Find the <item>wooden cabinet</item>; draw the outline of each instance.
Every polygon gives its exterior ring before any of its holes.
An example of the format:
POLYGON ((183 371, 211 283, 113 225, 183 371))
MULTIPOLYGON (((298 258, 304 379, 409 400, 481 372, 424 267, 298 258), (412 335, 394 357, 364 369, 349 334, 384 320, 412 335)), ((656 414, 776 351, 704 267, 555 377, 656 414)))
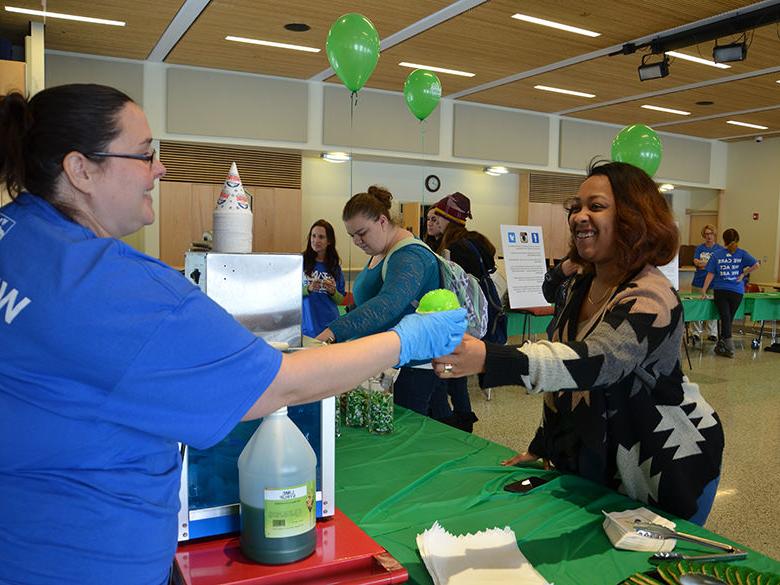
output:
MULTIPOLYGON (((174 266, 183 266, 184 255, 193 242, 202 241, 203 232, 212 229, 212 214, 223 184, 171 182, 160 181, 160 260, 174 266)), ((301 240, 301 189, 257 187, 245 184, 245 189, 253 198, 253 252, 281 252, 296 253, 301 252, 303 244, 301 240)))

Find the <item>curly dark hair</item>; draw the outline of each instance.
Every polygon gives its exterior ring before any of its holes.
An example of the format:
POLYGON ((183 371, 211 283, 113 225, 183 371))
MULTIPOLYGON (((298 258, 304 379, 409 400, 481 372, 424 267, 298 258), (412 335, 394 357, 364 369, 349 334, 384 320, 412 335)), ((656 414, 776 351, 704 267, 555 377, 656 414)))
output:
MULTIPOLYGON (((597 160, 588 165, 587 178, 595 176, 605 176, 609 182, 615 199, 616 223, 616 244, 617 261, 622 268, 625 274, 632 274, 647 264, 659 266, 669 263, 679 251, 679 232, 668 204, 655 183, 644 171, 635 166, 626 163, 597 160)), ((587 262, 578 255, 573 232, 570 241, 569 259, 587 267, 587 262)))
POLYGON ((330 223, 323 219, 319 219, 312 224, 308 233, 306 249, 303 253, 303 269, 305 274, 310 274, 314 268, 316 261, 317 254, 313 249, 311 245, 311 236, 312 232, 315 227, 324 227, 328 243, 325 254, 325 264, 329 273, 337 278, 341 271, 341 263, 339 255, 336 249, 336 241, 334 228, 330 223))

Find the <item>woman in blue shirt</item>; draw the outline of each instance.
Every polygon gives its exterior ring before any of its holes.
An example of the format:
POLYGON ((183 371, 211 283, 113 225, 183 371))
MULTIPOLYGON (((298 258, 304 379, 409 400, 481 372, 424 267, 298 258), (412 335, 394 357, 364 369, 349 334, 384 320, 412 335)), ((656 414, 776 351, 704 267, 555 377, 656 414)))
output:
MULTIPOLYGON (((367 192, 354 195, 345 205, 342 216, 347 230, 356 245, 370 257, 366 266, 356 279, 353 288, 355 308, 332 323, 318 338, 325 341, 344 341, 387 330, 406 315, 414 312, 421 297, 426 293, 441 286, 437 258, 423 245, 406 245, 414 242, 414 235, 391 220, 392 193, 382 187, 370 186, 367 192), (382 275, 384 262, 388 263, 384 279, 382 275)), ((436 377, 429 362, 402 367, 394 387, 395 403, 441 421, 453 415, 447 398, 446 385, 436 377)))
POLYGON ((392 331, 332 347, 284 355, 268 346, 174 269, 125 245, 120 239, 155 221, 151 192, 166 170, 152 146, 152 134, 143 111, 126 95, 113 88, 85 83, 47 88, 28 100, 16 91, 0 98, 0 179, 13 201, 0 209, 0 481, 0 584, 159 585, 166 582, 176 546, 181 463, 178 441, 204 450, 222 440, 240 420, 256 419, 289 404, 311 402, 347 389, 386 367, 441 355, 459 342, 466 325, 465 310, 405 317, 392 331))
MULTIPOLYGON (((692 282, 692 291, 695 292, 699 291, 703 285, 707 272, 706 267, 710 257, 714 252, 723 249, 716 241, 716 228, 710 224, 706 224, 700 232, 705 241, 698 245, 694 251, 693 262, 696 268, 692 282)), ((704 321, 694 321, 693 326, 694 332, 692 338, 694 344, 699 343, 703 338, 704 321)), ((707 329, 709 333, 708 337, 709 341, 717 341, 717 320, 706 321, 707 329)))
POLYGON ((719 312, 721 324, 721 336, 715 347, 715 353, 725 357, 734 358, 734 347, 732 337, 732 322, 744 295, 744 278, 750 273, 759 267, 758 261, 746 251, 738 248, 739 236, 737 230, 730 228, 723 232, 723 240, 726 247, 719 250, 711 255, 706 268, 707 273, 702 288, 702 298, 706 297, 706 293, 711 286, 714 292, 714 301, 719 312))
POLYGON ((303 253, 303 304, 302 333, 310 337, 316 337, 333 321, 339 317, 338 307, 344 298, 345 289, 344 279, 336 246, 334 229, 330 223, 323 219, 319 219, 310 228, 306 249, 303 253))

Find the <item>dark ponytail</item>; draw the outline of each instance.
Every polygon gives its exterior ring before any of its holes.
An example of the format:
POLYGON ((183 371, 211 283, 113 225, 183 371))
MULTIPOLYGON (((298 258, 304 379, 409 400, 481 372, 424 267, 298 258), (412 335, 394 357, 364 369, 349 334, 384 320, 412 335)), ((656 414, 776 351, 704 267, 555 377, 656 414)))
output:
POLYGON ((13 198, 24 188, 25 165, 24 154, 24 139, 32 125, 32 119, 26 99, 17 91, 0 98, 0 176, 9 195, 13 198))
POLYGON ((106 150, 110 142, 119 134, 118 119, 121 111, 132 99, 120 91, 110 87, 92 84, 71 84, 44 89, 27 101, 18 91, 0 98, 0 178, 13 199, 24 189, 51 202, 57 199, 57 183, 63 170, 62 163, 67 154, 74 151, 88 153, 106 150))

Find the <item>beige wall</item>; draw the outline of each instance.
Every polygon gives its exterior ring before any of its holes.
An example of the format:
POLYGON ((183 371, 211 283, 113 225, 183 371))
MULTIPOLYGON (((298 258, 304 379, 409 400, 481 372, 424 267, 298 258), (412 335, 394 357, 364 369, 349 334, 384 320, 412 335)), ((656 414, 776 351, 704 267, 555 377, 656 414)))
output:
POLYGON ((334 85, 326 85, 324 89, 324 101, 322 125, 322 140, 323 144, 345 147, 349 146, 417 153, 435 154, 439 152, 439 126, 440 112, 438 108, 422 123, 410 114, 403 98, 399 94, 384 91, 360 90, 354 108, 350 101, 350 93, 342 87, 334 85))
MULTIPOLYGON (((695 189, 675 188, 671 195, 672 203, 672 209, 679 226, 680 232, 680 241, 682 245, 688 243, 690 236, 689 231, 690 217, 687 211, 692 210, 702 211, 707 210, 718 213, 719 195, 719 191, 712 189, 695 189)), ((700 240, 699 234, 694 234, 693 240, 698 244, 700 240)))
POLYGON ((720 229, 735 228, 740 233, 741 239, 740 245, 763 263, 761 268, 750 278, 754 281, 778 281, 778 271, 780 240, 780 149, 780 138, 768 138, 761 144, 750 141, 729 143, 727 185, 720 203, 720 229), (754 212, 759 213, 759 221, 751 219, 754 212))
POLYGON ((167 131, 171 133, 276 140, 299 142, 306 142, 308 88, 305 82, 299 81, 184 68, 170 68, 167 72, 167 92, 166 107, 167 131))
MULTIPOLYGON (((706 184, 710 182, 710 164, 712 153, 710 142, 698 139, 659 133, 663 149, 661 164, 654 178, 661 180, 682 181, 706 184)), ((580 170, 584 169, 593 157, 610 158, 612 141, 622 127, 574 120, 562 119, 560 127, 560 163, 561 168, 580 170)))
MULTIPOLYGON (((155 138, 300 150, 308 155, 303 164, 301 247, 311 221, 324 216, 340 229, 340 211, 349 195, 376 182, 390 187, 399 200, 432 202, 457 189, 472 197, 476 213, 472 226, 498 243, 500 223, 516 224, 521 210, 519 170, 572 171, 560 154, 578 159, 572 168, 582 168, 586 161, 584 154, 607 152, 616 127, 574 121, 578 131, 572 135, 565 122, 554 117, 473 104, 454 103, 445 99, 425 124, 425 155, 420 154, 420 124, 407 110, 401 92, 360 91, 352 139, 347 128, 349 99, 345 90, 335 85, 148 63, 50 53, 47 77, 59 83, 78 81, 113 83, 109 74, 128 66, 134 88, 125 90, 142 102, 155 138), (348 165, 330 165, 315 157, 324 150, 351 145, 361 161, 354 162, 351 186, 348 165), (504 177, 490 177, 481 172, 483 166, 504 162, 516 172, 504 177), (423 192, 423 177, 433 172, 442 178, 442 188, 435 194, 423 192)), ((130 240, 152 256, 159 255, 159 224, 152 225, 130 240)), ((690 161, 699 161, 710 142, 681 138, 679 144, 690 144, 690 161)), ((726 150, 715 148, 706 162, 707 171, 725 165, 726 150)), ((341 230, 339 240, 345 241, 347 234, 341 230)), ((723 184, 704 185, 722 189, 723 184)))
POLYGON ((368 258, 359 248, 352 245, 341 220, 342 209, 350 194, 365 191, 370 184, 379 184, 388 188, 398 202, 415 201, 428 205, 455 191, 461 191, 471 199, 473 219, 468 221, 467 228, 484 233, 500 249, 500 223, 514 224, 518 213, 518 176, 514 174, 498 177, 491 177, 478 170, 469 170, 422 165, 356 161, 353 165, 352 186, 350 190, 350 165, 328 163, 318 158, 304 157, 302 181, 303 194, 301 232, 300 242, 302 250, 311 224, 321 217, 333 224, 336 235, 337 245, 343 266, 362 267, 368 258), (437 193, 427 193, 423 187, 424 176, 435 173, 441 180, 441 187, 437 193))
POLYGON ((487 159, 504 162, 544 166, 549 163, 549 136, 550 118, 546 116, 502 108, 494 108, 456 102, 454 110, 453 147, 453 155, 464 158, 487 159))
POLYGON ((139 104, 143 104, 143 65, 137 61, 93 59, 69 55, 47 52, 45 60, 45 72, 46 88, 71 83, 95 83, 112 86, 126 93, 139 104))

